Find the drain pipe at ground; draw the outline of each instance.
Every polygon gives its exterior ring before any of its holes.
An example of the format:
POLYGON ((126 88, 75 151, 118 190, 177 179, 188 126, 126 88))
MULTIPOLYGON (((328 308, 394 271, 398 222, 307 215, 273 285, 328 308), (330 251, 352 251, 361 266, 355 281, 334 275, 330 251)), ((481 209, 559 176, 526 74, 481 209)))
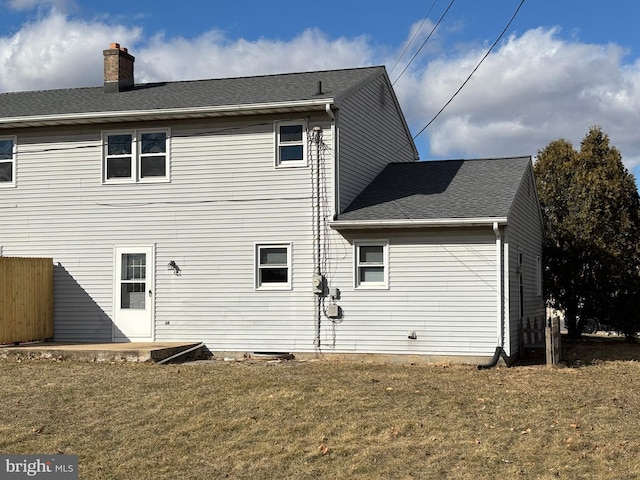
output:
POLYGON ((195 346, 183 351, 176 354, 160 361, 156 363, 158 364, 163 364, 183 355, 184 355, 205 346, 204 342, 197 345, 195 346))
POLYGON ((477 366, 478 370, 490 369, 496 366, 503 351, 504 340, 503 339, 503 328, 502 321, 503 315, 502 311, 503 307, 502 303, 503 293, 502 260, 502 238, 498 222, 493 222, 493 228, 496 238, 496 286, 497 296, 496 294, 497 310, 497 339, 498 345, 491 360, 486 364, 477 366))

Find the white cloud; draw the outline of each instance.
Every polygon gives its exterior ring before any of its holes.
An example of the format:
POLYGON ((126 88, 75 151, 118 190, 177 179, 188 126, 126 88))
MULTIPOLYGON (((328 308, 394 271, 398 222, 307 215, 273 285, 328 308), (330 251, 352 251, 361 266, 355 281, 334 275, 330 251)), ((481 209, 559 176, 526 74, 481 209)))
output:
POLYGON ((16 10, 30 10, 45 7, 52 7, 60 11, 66 11, 66 9, 75 4, 74 0, 7 0, 2 4, 6 4, 9 8, 16 10))
POLYGON ((23 26, 20 31, 9 37, 0 37, 0 91, 18 91, 98 85, 102 83, 103 67, 102 51, 115 39, 128 43, 134 43, 140 36, 140 30, 130 30, 122 26, 76 21, 71 21, 63 14, 51 12, 48 16, 23 26))
MULTIPOLYGON (((634 166, 640 156, 640 137, 635 132, 640 116, 640 63, 624 65, 625 51, 616 45, 594 45, 561 39, 559 30, 538 28, 510 37, 488 57, 467 85, 425 133, 429 138, 430 156, 441 158, 456 156, 474 157, 524 155, 535 154, 552 140, 566 138, 578 146, 590 126, 599 125, 610 135, 612 143, 620 149, 628 167, 634 166)), ((401 81, 396 87, 409 121, 417 132, 449 100, 486 52, 486 45, 453 57, 443 56, 430 62, 426 68, 401 81)))
POLYGON ((213 30, 191 39, 178 37, 170 38, 158 34, 149 39, 143 39, 141 29, 131 29, 122 25, 112 25, 102 21, 86 22, 72 19, 52 9, 46 16, 25 25, 13 35, 0 38, 0 91, 18 91, 98 85, 102 83, 102 51, 113 41, 127 47, 136 58, 136 82, 145 82, 196 79, 326 69, 369 65, 374 59, 373 49, 365 37, 331 39, 317 29, 306 30, 288 42, 263 38, 256 41, 226 38, 220 31, 213 30))
POLYGON ((262 39, 252 42, 242 39, 230 40, 218 31, 210 31, 194 39, 176 38, 166 38, 162 34, 152 38, 146 47, 136 49, 136 64, 137 78, 141 81, 174 80, 228 77, 258 74, 266 74, 296 71, 308 71, 369 65, 373 59, 373 51, 365 37, 331 39, 318 30, 310 28, 289 41, 262 39))
MULTIPOLYGON (((591 125, 600 125, 623 154, 627 166, 640 166, 640 136, 636 133, 640 118, 640 60, 633 63, 626 62, 626 52, 617 45, 582 44, 574 38, 564 39, 558 29, 537 28, 508 38, 490 55, 460 94, 420 138, 423 158, 479 157, 533 155, 551 141, 561 137, 570 140, 577 146, 591 125)), ((209 78, 360 66, 385 63, 391 67, 404 46, 379 46, 369 37, 331 38, 318 29, 305 30, 289 41, 262 38, 254 41, 230 38, 220 31, 212 30, 193 38, 172 37, 161 33, 150 34, 117 23, 111 24, 106 16, 92 22, 74 19, 60 12, 70 1, 36 2, 32 0, 10 0, 13 8, 35 8, 46 4, 51 8, 15 33, 0 38, 0 91, 17 91, 97 85, 102 85, 102 50, 114 41, 126 46, 136 58, 136 81, 141 82, 209 78)), ((485 53, 488 45, 451 46, 449 37, 456 32, 437 32, 395 87, 413 133, 418 132, 455 92, 485 53), (449 44, 447 51, 439 47, 449 44)), ((427 23, 415 40, 421 42, 432 27, 427 23)), ((405 64, 400 64, 392 78, 397 76, 405 64)))

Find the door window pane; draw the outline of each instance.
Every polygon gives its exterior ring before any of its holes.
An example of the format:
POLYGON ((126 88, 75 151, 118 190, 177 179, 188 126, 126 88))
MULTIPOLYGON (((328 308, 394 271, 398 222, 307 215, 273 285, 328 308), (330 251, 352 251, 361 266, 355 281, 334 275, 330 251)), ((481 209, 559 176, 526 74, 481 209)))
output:
POLYGON ((146 300, 146 255, 143 253, 133 254, 123 254, 121 261, 121 308, 126 309, 144 309, 146 300))
POLYGON ((143 253, 139 254, 122 254, 122 280, 129 280, 140 279, 144 280, 146 277, 146 255, 143 253))
POLYGON ((123 283, 121 286, 121 309, 145 309, 146 295, 146 284, 141 282, 136 282, 134 283, 123 283))

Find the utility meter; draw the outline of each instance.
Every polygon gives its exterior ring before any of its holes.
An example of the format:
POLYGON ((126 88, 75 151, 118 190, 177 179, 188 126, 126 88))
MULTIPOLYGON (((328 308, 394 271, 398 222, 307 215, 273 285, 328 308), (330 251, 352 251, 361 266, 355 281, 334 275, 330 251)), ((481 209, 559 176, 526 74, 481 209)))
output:
POLYGON ((322 275, 320 274, 314 274, 312 278, 312 290, 314 294, 322 294, 324 291, 324 280, 322 275))

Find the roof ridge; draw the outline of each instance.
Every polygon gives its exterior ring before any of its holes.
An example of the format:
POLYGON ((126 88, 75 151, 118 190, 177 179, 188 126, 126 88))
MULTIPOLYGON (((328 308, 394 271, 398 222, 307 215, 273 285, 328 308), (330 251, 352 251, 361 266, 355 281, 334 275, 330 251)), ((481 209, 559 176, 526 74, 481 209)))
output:
MULTIPOLYGON (((221 77, 194 79, 172 80, 162 81, 162 80, 139 83, 135 83, 131 90, 139 88, 146 88, 150 86, 158 85, 213 82, 220 81, 231 81, 245 79, 254 79, 280 77, 287 77, 318 74, 325 74, 339 72, 344 72, 370 69, 368 70, 385 69, 383 65, 368 66, 332 69, 288 72, 256 75, 243 75, 228 77, 221 77)), ((0 91, 0 95, 21 94, 28 94, 46 92, 55 92, 74 91, 94 89, 103 89, 103 85, 96 85, 94 86, 70 87, 46 89, 27 90, 4 92, 0 91)))

